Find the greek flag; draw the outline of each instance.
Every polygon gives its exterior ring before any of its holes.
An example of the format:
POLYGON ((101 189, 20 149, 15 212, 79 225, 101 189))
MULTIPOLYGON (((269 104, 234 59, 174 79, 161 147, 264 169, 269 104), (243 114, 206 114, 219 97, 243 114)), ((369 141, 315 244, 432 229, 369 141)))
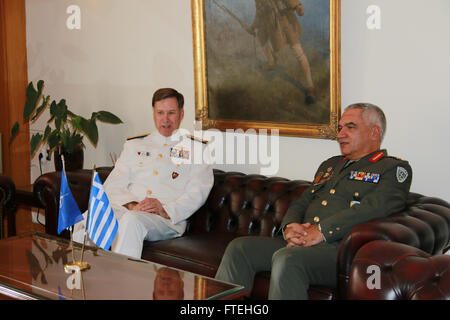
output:
POLYGON ((91 240, 97 245, 105 250, 109 249, 114 239, 118 229, 118 222, 114 215, 114 214, 97 172, 94 172, 94 177, 91 188, 90 197, 90 204, 87 231, 91 240))

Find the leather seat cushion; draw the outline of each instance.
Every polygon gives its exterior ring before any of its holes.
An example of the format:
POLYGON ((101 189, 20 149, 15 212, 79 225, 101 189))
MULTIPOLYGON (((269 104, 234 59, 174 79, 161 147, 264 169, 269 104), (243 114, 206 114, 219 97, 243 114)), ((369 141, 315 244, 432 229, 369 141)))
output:
POLYGON ((238 235, 230 233, 221 233, 211 232, 209 233, 185 235, 181 237, 169 240, 154 242, 144 242, 144 247, 142 255, 142 259, 169 266, 191 272, 210 277, 214 277, 219 266, 226 247, 230 241, 234 239, 238 235))

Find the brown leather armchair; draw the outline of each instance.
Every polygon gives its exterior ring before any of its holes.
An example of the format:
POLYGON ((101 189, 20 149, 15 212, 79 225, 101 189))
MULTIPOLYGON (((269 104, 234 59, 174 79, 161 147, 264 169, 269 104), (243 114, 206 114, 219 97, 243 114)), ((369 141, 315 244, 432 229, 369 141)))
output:
MULTIPOLYGON (((231 240, 240 236, 249 235, 273 237, 278 229, 291 201, 301 196, 302 192, 310 185, 310 181, 298 180, 290 180, 280 177, 267 177, 260 175, 214 170, 214 185, 206 202, 189 220, 187 231, 182 237, 170 240, 155 242, 145 242, 142 257, 147 260, 207 276, 214 277, 226 247, 231 240)), ((352 264, 358 251, 366 244, 381 239, 386 241, 402 243, 421 250, 430 255, 441 254, 450 245, 450 204, 440 199, 427 197, 414 193, 410 193, 407 206, 404 210, 388 217, 371 221, 354 228, 341 242, 337 267, 338 277, 335 288, 327 288, 316 286, 310 287, 309 294, 310 299, 346 299, 350 297, 348 289, 351 278, 352 264)), ((39 177, 34 184, 34 192, 46 210, 46 232, 56 236, 59 196, 60 173, 52 172, 39 177)), ((67 173, 70 188, 82 211, 87 210, 91 175, 91 170, 80 170, 67 173)), ((269 286, 270 272, 261 272, 256 276, 251 298, 266 300, 269 286)), ((112 168, 98 168, 100 178, 104 181, 112 168)))
MULTIPOLYGON (((12 212, 15 209, 13 208, 15 199, 15 185, 13 181, 6 175, 0 174, 0 239, 5 238, 4 227, 4 220, 5 216, 12 212)), ((15 219, 10 216, 8 218, 8 230, 15 230, 15 219)))

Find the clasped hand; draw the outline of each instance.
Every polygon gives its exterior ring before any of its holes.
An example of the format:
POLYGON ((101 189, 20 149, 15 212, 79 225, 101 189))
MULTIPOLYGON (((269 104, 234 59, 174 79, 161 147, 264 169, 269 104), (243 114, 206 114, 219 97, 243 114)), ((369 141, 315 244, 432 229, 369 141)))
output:
POLYGON ((169 216, 158 199, 154 198, 148 198, 148 197, 143 200, 137 203, 137 202, 130 203, 126 205, 127 209, 132 210, 142 211, 144 212, 156 214, 166 219, 167 219, 171 218, 169 216))
POLYGON ((289 223, 284 230, 284 236, 287 243, 287 247, 295 247, 300 246, 307 247, 312 246, 324 241, 323 235, 319 230, 317 225, 312 225, 309 223, 299 224, 301 223, 289 223))

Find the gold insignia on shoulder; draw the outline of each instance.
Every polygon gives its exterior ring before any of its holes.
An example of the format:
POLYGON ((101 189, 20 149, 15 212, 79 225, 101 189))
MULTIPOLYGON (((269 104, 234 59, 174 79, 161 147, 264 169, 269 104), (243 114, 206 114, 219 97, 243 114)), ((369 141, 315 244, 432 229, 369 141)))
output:
POLYGON ((127 139, 127 141, 136 139, 140 139, 145 137, 151 134, 149 133, 146 134, 138 135, 137 136, 127 137, 126 141, 127 139))
POLYGON ((194 136, 189 134, 187 134, 186 137, 192 140, 200 142, 204 144, 206 144, 210 141, 200 139, 200 138, 194 136))

